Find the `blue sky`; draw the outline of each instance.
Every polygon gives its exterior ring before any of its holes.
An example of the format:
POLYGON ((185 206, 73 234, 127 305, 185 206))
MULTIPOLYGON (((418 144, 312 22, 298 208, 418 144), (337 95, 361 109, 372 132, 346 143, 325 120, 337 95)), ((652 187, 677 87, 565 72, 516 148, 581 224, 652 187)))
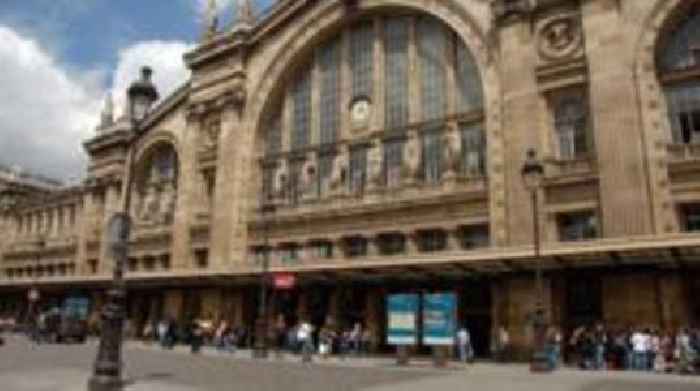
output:
MULTIPOLYGON (((209 0, 0 0, 0 92, 0 164, 21 166, 25 170, 67 179, 83 175, 86 160, 81 145, 82 141, 93 134, 103 99, 108 92, 113 92, 118 108, 123 102, 123 90, 138 73, 138 68, 145 63, 155 68, 155 80, 163 96, 188 79, 189 73, 180 59, 182 54, 193 47, 200 34, 203 8, 209 0)), ((231 4, 237 0, 218 0, 221 24, 224 29, 234 13, 231 4)), ((274 0, 255 0, 255 7, 260 11, 274 0)))

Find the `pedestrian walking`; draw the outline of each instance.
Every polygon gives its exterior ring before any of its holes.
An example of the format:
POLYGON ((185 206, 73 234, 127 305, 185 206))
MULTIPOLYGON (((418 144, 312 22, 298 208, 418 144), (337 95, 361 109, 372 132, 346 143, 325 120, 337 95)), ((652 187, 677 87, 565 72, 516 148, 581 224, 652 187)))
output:
POLYGON ((469 363, 473 361, 473 350, 471 340, 471 336, 469 331, 465 325, 458 330, 456 339, 458 346, 459 358, 460 362, 465 363, 469 363))
POLYGON ((311 362, 314 349, 312 337, 313 328, 309 322, 303 321, 299 326, 297 334, 297 339, 301 345, 302 355, 302 362, 311 362))

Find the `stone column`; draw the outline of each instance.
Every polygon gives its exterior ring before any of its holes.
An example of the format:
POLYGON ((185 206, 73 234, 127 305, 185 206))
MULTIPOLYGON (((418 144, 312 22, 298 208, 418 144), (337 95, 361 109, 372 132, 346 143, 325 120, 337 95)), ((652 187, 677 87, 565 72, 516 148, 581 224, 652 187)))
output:
POLYGON ((364 326, 368 328, 373 338, 371 342, 371 351, 376 351, 378 347, 382 342, 381 338, 382 323, 384 318, 383 309, 383 305, 384 297, 386 293, 384 289, 378 288, 373 288, 368 291, 366 298, 367 299, 365 321, 367 325, 364 326))
POLYGON ((421 104, 422 100, 421 91, 421 67, 418 48, 417 33, 417 17, 410 17, 409 30, 408 58, 409 66, 409 84, 408 88, 409 118, 409 123, 415 123, 420 121, 422 116, 421 104))
POLYGON ((320 118, 321 96, 321 76, 322 74, 320 65, 314 53, 312 55, 311 78, 310 82, 311 96, 310 119, 310 130, 309 145, 315 145, 319 143, 320 139, 320 118))
MULTIPOLYGON (((600 191, 600 198, 605 201, 600 206, 603 224, 603 237, 621 237, 650 234, 654 232, 652 225, 652 205, 649 198, 650 190, 649 178, 646 174, 645 162, 648 158, 643 152, 642 132, 639 125, 638 88, 635 79, 635 73, 630 70, 630 64, 634 63, 635 50, 625 50, 629 41, 624 38, 628 33, 620 12, 610 12, 607 2, 585 2, 581 8, 589 72, 593 77, 589 78, 590 112, 595 114, 590 117, 595 142, 600 191)), ((660 186, 652 183, 651 187, 660 186)))
POLYGON ((352 88, 351 52, 350 44, 351 40, 351 30, 346 28, 342 34, 341 41, 340 78, 339 107, 340 112, 339 139, 347 139, 350 135, 351 124, 350 111, 350 103, 354 98, 352 88))
POLYGON ((373 113, 372 122, 370 128, 373 130, 383 129, 385 125, 385 96, 386 92, 385 75, 386 59, 384 37, 384 22, 382 17, 378 16, 373 19, 375 40, 373 49, 374 65, 373 69, 374 73, 374 80, 373 91, 374 97, 373 102, 373 113))
POLYGON ((94 202, 93 189, 87 188, 83 195, 82 208, 76 210, 76 224, 75 231, 78 235, 78 247, 76 259, 77 273, 83 275, 88 274, 88 266, 87 251, 86 251, 88 239, 92 236, 92 230, 94 227, 94 218, 96 212, 94 202))
POLYGON ((120 198, 120 185, 113 183, 109 183, 105 189, 105 197, 104 214, 102 217, 102 221, 100 221, 102 234, 101 236, 100 255, 100 259, 98 265, 98 274, 110 274, 114 266, 113 260, 110 254, 107 229, 110 219, 118 212, 120 212, 121 205, 120 198))
POLYGON ((257 163, 254 152, 254 143, 255 131, 252 127, 252 123, 241 119, 246 117, 242 111, 242 107, 236 105, 236 101, 227 99, 221 103, 222 111, 222 122, 218 156, 225 157, 218 160, 215 196, 215 204, 216 212, 212 214, 210 258, 211 268, 222 270, 229 270, 246 267, 248 251, 247 246, 247 220, 251 205, 248 201, 254 203, 259 187, 249 185, 253 183, 259 184, 261 179, 252 174, 252 165, 257 163))

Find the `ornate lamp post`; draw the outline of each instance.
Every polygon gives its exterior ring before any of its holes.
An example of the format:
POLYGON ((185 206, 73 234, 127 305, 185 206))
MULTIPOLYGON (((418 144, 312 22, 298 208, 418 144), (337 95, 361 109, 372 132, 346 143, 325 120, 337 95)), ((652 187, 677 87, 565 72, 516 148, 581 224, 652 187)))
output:
POLYGON ((125 317, 124 303, 126 296, 126 291, 123 277, 124 269, 128 256, 128 245, 131 222, 129 215, 131 200, 131 187, 135 156, 134 146, 140 135, 140 125, 152 105, 158 98, 158 93, 151 80, 152 70, 148 67, 143 67, 141 79, 132 83, 128 90, 128 112, 132 127, 132 132, 128 141, 126 162, 122 185, 122 199, 120 212, 116 213, 110 220, 108 228, 108 237, 114 261, 112 285, 108 291, 106 303, 103 308, 102 315, 100 342, 92 376, 88 383, 88 391, 106 391, 121 390, 123 385, 121 375, 122 371, 121 352, 123 325, 125 317))
POLYGON ((263 226, 264 244, 262 266, 262 272, 260 282, 260 301, 255 328, 256 332, 255 344, 253 354, 255 358, 267 358, 268 354, 267 338, 269 334, 269 327, 267 313, 267 295, 269 276, 270 250, 269 241, 269 228, 271 216, 276 211, 276 207, 274 203, 268 201, 267 195, 263 195, 265 200, 260 210, 262 219, 263 226))
POLYGON ((544 295, 541 260, 540 255, 539 201, 538 194, 544 175, 544 168, 541 162, 537 158, 534 148, 527 151, 527 158, 521 170, 521 173, 525 187, 530 192, 531 200, 533 227, 533 236, 534 254, 536 265, 536 291, 537 299, 534 313, 532 319, 534 331, 534 349, 531 361, 530 369, 534 372, 548 371, 547 356, 545 349, 546 331, 546 324, 544 302, 544 295))

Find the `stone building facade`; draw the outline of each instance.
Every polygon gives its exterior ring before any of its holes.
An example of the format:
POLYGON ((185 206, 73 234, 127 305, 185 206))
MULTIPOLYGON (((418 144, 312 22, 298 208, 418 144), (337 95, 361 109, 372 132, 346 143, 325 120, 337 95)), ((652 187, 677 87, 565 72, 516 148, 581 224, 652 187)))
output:
MULTIPOLYGON (((581 324, 601 320, 613 327, 638 325, 669 329, 700 322, 700 253, 700 151, 695 137, 700 121, 700 0, 280 0, 260 15, 253 12, 248 1, 241 1, 234 25, 221 28, 211 14, 199 46, 183 58, 192 71, 191 80, 151 110, 136 141, 136 176, 131 191, 134 228, 126 276, 129 289, 128 312, 137 332, 146 321, 162 317, 227 319, 237 325, 252 327, 257 311, 257 290, 266 251, 270 251, 270 271, 294 273, 298 281, 294 289, 273 291, 268 316, 291 324, 301 318, 344 326, 360 321, 372 331, 374 347, 384 349, 386 293, 416 291, 455 291, 459 297, 459 319, 472 329, 478 354, 487 355, 492 330, 501 325, 509 330, 516 346, 525 350, 531 341, 530 316, 537 300, 533 274, 538 265, 544 268, 544 299, 548 320, 568 331, 581 324), (535 148, 545 167, 545 177, 539 192, 541 257, 535 257, 531 198, 522 181, 521 168, 529 148, 535 148)), ((38 286, 46 299, 75 294, 92 296, 96 311, 113 268, 105 238, 105 222, 119 209, 127 152, 132 142, 132 122, 106 112, 94 137, 84 143, 90 158, 87 181, 80 187, 52 191, 47 198, 12 198, 1 211, 0 306, 20 312, 29 286, 38 286)))

